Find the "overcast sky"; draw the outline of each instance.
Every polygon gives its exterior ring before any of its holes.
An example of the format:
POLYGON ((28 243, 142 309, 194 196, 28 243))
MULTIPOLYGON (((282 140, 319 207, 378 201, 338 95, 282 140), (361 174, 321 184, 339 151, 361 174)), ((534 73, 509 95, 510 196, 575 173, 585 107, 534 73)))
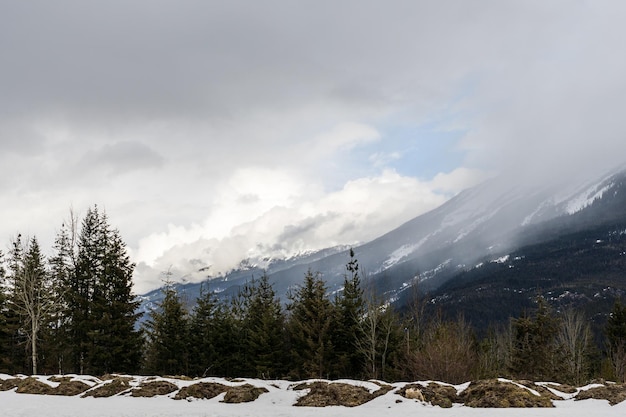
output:
POLYGON ((81 217, 93 203, 103 207, 127 243, 136 266, 136 291, 140 293, 160 285, 161 273, 171 267, 177 278, 207 265, 212 273, 224 272, 248 256, 280 255, 373 239, 495 173, 515 172, 517 178, 540 180, 592 171, 624 162, 626 152, 626 7, 623 1, 500 1, 291 1, 128 1, 0 1, 0 239, 7 242, 20 231, 49 247, 71 206, 81 217))

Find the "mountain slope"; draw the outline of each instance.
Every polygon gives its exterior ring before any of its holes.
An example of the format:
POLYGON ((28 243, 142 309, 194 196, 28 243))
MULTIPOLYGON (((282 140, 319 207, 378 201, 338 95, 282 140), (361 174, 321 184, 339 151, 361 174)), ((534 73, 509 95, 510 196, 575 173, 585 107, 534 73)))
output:
MULTIPOLYGON (((527 274, 518 278, 525 288, 539 288, 538 284, 530 284, 540 274, 529 265, 532 253, 543 254, 546 264, 569 262, 580 255, 594 260, 599 252, 585 251, 594 240, 607 241, 609 234, 626 230, 626 172, 616 171, 596 179, 572 184, 545 185, 538 187, 515 185, 505 179, 495 179, 463 192, 438 208, 416 218, 372 241, 353 249, 370 286, 401 306, 412 291, 406 291, 419 281, 419 289, 437 296, 440 304, 449 310, 468 308, 446 304, 440 300, 464 297, 463 292, 475 292, 487 282, 495 282, 490 286, 494 294, 501 294, 502 300, 491 300, 496 303, 506 300, 507 277, 502 271, 527 270, 527 274)), ((245 260, 240 268, 224 276, 209 278, 205 284, 225 299, 235 294, 244 282, 267 272, 283 303, 290 288, 301 283, 306 270, 319 271, 328 283, 330 291, 340 291, 348 255, 348 248, 331 248, 326 250, 284 260, 245 260)), ((184 284, 179 288, 191 304, 197 295, 201 284, 184 284)), ((595 280, 608 265, 585 260, 585 264, 593 267, 596 272, 587 275, 587 280, 595 280)), ((144 310, 150 310, 161 294, 156 291, 142 297, 144 310)), ((614 273, 611 283, 620 289, 624 286, 614 273)), ((560 277, 556 281, 569 279, 555 270, 549 273, 560 277)), ((604 246, 595 243, 591 246, 596 249, 604 246)))

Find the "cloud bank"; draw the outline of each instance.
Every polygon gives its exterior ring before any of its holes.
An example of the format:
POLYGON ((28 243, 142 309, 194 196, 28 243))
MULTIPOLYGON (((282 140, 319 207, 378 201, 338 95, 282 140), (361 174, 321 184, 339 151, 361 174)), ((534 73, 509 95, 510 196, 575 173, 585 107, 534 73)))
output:
POLYGON ((0 106, 0 194, 0 237, 22 232, 49 244, 71 204, 79 213, 94 202, 104 207, 127 241, 137 264, 136 290, 142 292, 159 284, 160 272, 172 266, 180 276, 210 264, 213 272, 225 271, 246 256, 275 256, 371 239, 441 203, 454 194, 493 173, 511 174, 516 181, 543 182, 575 175, 588 175, 623 162, 626 149, 624 117, 626 57, 622 54, 626 8, 621 2, 543 1, 334 2, 284 1, 249 2, 149 1, 91 3, 63 0, 59 1, 5 2, 0 5, 0 53, 3 58, 0 106))

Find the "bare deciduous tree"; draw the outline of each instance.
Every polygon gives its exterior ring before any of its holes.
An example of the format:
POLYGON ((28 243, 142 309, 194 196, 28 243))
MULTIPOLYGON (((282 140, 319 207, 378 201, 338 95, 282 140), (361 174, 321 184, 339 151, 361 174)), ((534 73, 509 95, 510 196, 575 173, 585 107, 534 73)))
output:
MULTIPOLYGON (((33 237, 27 247, 20 266, 14 273, 13 305, 17 313, 24 318, 23 326, 26 333, 30 351, 33 374, 37 374, 38 346, 38 337, 40 333, 41 327, 57 305, 52 286, 44 266, 43 257, 40 252, 37 240, 33 237)), ((14 246, 21 245, 19 238, 14 242, 14 246)))
POLYGON ((569 377, 572 383, 579 384, 585 382, 589 371, 589 357, 592 341, 591 329, 583 313, 570 309, 562 314, 557 338, 558 344, 562 347, 564 355, 564 366, 569 377))
POLYGON ((474 346, 474 341, 471 326, 460 316, 456 321, 444 321, 439 318, 434 319, 427 327, 424 332, 423 345, 412 354, 411 364, 415 374, 420 379, 438 380, 453 383, 460 383, 472 379, 472 371, 476 362, 476 356, 474 346))

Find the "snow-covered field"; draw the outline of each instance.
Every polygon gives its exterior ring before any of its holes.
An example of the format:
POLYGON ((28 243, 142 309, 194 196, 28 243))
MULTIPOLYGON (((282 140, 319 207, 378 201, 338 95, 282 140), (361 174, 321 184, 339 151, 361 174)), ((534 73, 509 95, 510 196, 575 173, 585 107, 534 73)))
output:
MULTIPOLYGON (((25 417, 57 416, 78 417, 133 416, 205 417, 212 416, 220 417, 239 416, 269 417, 288 416, 302 417, 311 416, 353 416, 364 417, 395 416, 478 416, 482 417, 511 416, 565 416, 569 417, 626 416, 626 401, 614 406, 603 400, 590 400, 576 401, 569 399, 554 402, 556 408, 506 409, 484 409, 455 405, 451 408, 445 409, 422 402, 407 399, 391 391, 365 404, 353 408, 338 406, 314 408, 292 406, 300 396, 305 395, 307 391, 293 390, 294 383, 286 381, 267 381, 248 379, 235 382, 214 378, 190 381, 162 378, 158 379, 174 383, 180 388, 202 381, 233 385, 247 383, 269 390, 253 402, 237 404, 223 403, 224 393, 208 400, 173 400, 173 394, 148 398, 136 398, 124 394, 106 398, 83 398, 79 395, 71 397, 17 393, 13 390, 0 392, 0 416, 25 417)), ((372 382, 340 381, 363 386, 372 392, 378 388, 372 382)), ((86 382, 91 386, 95 384, 93 377, 74 377, 86 382)), ((54 386, 45 376, 38 379, 54 386)), ((143 378, 135 378, 133 384, 140 384, 143 378)), ((393 388, 399 388, 406 384, 396 383, 393 388)), ((455 387, 460 391, 468 385, 455 387)))

